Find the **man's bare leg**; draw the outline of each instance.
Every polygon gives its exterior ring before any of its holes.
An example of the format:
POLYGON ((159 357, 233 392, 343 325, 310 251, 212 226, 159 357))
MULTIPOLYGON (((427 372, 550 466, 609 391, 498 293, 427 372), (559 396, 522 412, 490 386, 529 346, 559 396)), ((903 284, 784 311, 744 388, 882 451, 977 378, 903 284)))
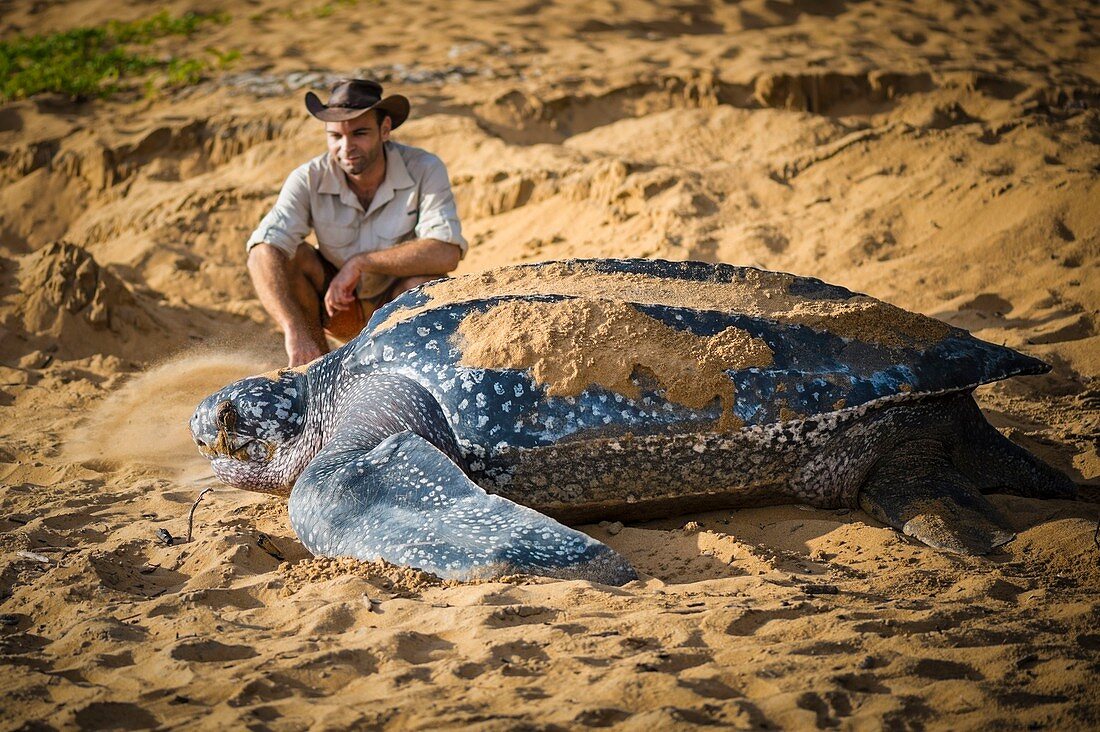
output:
POLYGON ((320 300, 324 285, 324 273, 317 255, 306 245, 300 246, 294 257, 288 258, 280 249, 265 243, 253 247, 248 256, 248 267, 253 283, 262 305, 284 334, 284 342, 290 366, 295 366, 307 363, 329 351, 321 329, 320 314, 320 300))
POLYGON ((323 331, 323 298, 326 286, 324 269, 319 255, 313 247, 306 244, 301 244, 290 262, 291 287, 294 297, 306 318, 310 334, 323 348, 323 353, 328 351, 327 343, 323 331))
POLYGON ((359 307, 353 307, 338 311, 333 315, 326 318, 323 300, 328 278, 319 254, 313 247, 303 244, 298 249, 292 263, 299 275, 294 281, 295 297, 304 312, 310 314, 310 323, 314 325, 315 335, 326 345, 325 352, 329 351, 325 337, 330 336, 341 342, 347 342, 360 333, 374 309, 369 301, 361 301, 359 307))

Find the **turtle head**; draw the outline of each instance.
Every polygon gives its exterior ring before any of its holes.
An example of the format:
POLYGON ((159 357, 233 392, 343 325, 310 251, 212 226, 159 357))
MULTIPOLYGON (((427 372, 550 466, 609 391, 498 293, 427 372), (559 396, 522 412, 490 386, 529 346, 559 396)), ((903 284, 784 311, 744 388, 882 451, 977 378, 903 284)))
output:
POLYGON ((246 490, 287 495, 303 465, 312 456, 300 456, 299 438, 305 428, 307 383, 304 374, 288 369, 277 372, 246 378, 227 386, 203 400, 196 409, 190 421, 191 434, 201 453, 210 460, 215 475, 227 484, 246 490))

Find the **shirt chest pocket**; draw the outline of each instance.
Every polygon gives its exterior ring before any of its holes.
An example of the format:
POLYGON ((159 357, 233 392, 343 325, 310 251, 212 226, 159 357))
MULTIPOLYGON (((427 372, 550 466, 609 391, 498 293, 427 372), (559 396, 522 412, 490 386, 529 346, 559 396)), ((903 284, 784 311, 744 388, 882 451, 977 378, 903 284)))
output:
POLYGON ((396 196, 394 200, 388 203, 375 225, 375 229, 380 239, 388 241, 399 241, 415 237, 414 230, 418 222, 419 214, 418 201, 415 191, 411 191, 407 194, 396 196))
POLYGON ((314 226, 319 246, 330 248, 342 248, 354 245, 358 240, 360 228, 358 224, 349 225, 325 221, 316 221, 314 226))

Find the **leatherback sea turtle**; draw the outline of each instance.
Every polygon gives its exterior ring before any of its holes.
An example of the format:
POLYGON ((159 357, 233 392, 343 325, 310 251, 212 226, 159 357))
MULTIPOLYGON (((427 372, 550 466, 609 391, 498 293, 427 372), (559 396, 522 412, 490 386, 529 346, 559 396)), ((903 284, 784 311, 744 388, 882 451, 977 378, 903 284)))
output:
POLYGON ((190 421, 193 437, 221 480, 241 488, 289 496, 290 523, 307 549, 316 554, 388 560, 456 579, 524 572, 621 584, 636 576, 630 565, 605 545, 559 523, 666 516, 723 507, 799 501, 822 507, 856 507, 930 545, 954 552, 986 553, 1014 536, 982 491, 1005 491, 1040 497, 1074 497, 1077 488, 1069 479, 1000 435, 984 418, 970 395, 975 386, 1015 375, 1045 373, 1046 364, 943 323, 818 280, 746 267, 652 260, 574 260, 517 266, 431 283, 406 293, 376 313, 359 337, 306 367, 246 378, 204 399, 190 421))

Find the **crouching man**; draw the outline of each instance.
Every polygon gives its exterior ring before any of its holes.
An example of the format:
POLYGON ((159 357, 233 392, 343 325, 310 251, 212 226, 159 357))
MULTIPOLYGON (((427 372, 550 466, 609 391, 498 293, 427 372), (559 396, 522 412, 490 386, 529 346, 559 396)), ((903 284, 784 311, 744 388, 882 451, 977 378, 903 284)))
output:
POLYGON ((325 333, 345 342, 359 333, 375 310, 408 289, 453 271, 466 249, 447 172, 439 158, 427 151, 389 141, 390 133, 407 119, 411 105, 403 95, 382 96, 382 85, 370 80, 342 80, 334 86, 327 105, 311 92, 306 95, 306 109, 324 124, 328 151, 292 171, 277 200, 248 241, 248 269, 261 303, 282 330, 290 367, 306 363, 329 351, 325 333), (303 241, 311 229, 316 233, 317 248, 303 241))

